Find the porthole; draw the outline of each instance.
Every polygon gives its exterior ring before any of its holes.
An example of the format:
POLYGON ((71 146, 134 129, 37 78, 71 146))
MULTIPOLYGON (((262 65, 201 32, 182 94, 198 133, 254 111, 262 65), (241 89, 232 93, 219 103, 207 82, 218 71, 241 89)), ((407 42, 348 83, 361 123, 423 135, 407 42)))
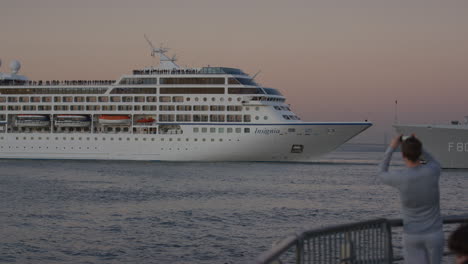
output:
POLYGON ((228 101, 231 102, 232 100, 231 96, 230 98, 229 96, 228 101))
POLYGON ((130 138, 127 138, 127 141, 130 141, 130 138))
POLYGON ((214 103, 215 99, 213 96, 211 99, 214 103))
POLYGON ((264 120, 267 120, 268 118, 268 116, 264 116, 264 120))
POLYGON ((188 97, 187 96, 186 101, 190 101, 191 99, 192 98, 188 97))
POLYGON ((181 138, 178 138, 177 141, 181 141, 181 138))
POLYGON ((74 137, 71 137, 71 140, 74 140, 74 137))
POLYGON ((211 138, 211 142, 214 142, 216 140, 213 138, 211 138))
POLYGON ((110 138, 111 141, 115 140, 113 139, 115 138, 110 138))
POLYGON ((199 98, 197 97, 195 97, 195 101, 198 102, 199 100, 199 98))
POLYGON ((238 96, 237 101, 240 102, 241 100, 240 96, 239 98, 238 96))
POLYGON ((81 141, 83 139, 80 137, 77 139, 81 141))
POLYGON ((119 138, 119 141, 122 141, 122 138, 119 138))
POLYGON ((189 140, 189 138, 186 138, 187 143, 189 140))
POLYGON ((96 137, 93 139, 96 141, 99 139, 96 137))
POLYGON ((201 140, 204 142, 207 140, 204 138, 201 140))
POLYGON ((144 138, 143 137, 143 141, 146 141, 148 139, 144 138))
POLYGON ((259 111, 259 107, 255 107, 255 110, 258 111, 259 111))
POLYGON ((170 138, 169 137, 169 141, 172 141, 174 139, 170 138))
POLYGON ((138 138, 133 139, 136 141, 138 141, 138 138))
POLYGON ((66 137, 63 137, 63 140, 66 140, 66 137))
POLYGON ((205 98, 204 96, 203 101, 206 102, 207 100, 206 96, 205 98))
POLYGON ((218 140, 221 142, 224 140, 221 138, 218 140))
POLYGON ((101 139, 104 141, 107 139, 104 137, 101 139))
POLYGON ((42 137, 38 137, 38 140, 42 140, 42 137))
POLYGON ((164 141, 164 138, 161 138, 161 141, 164 141))
POLYGON ((151 141, 155 141, 155 138, 151 138, 151 141))
POLYGON ((255 116, 255 119, 258 120, 259 120, 259 116, 255 116))
POLYGON ((223 96, 222 98, 221 96, 220 101, 223 102, 224 100, 223 96))
POLYGON ((246 111, 249 111, 250 109, 250 107, 246 107, 246 111))
POLYGON ((199 140, 196 138, 193 140, 196 142, 199 140))
POLYGON ((56 137, 55 136, 55 140, 58 140, 60 138, 56 137))

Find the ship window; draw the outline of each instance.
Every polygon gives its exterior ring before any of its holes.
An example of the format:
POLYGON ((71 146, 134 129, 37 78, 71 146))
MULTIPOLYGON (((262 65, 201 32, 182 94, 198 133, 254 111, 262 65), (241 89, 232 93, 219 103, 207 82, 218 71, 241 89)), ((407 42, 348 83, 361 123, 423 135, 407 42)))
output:
POLYGON ((250 133, 250 128, 244 128, 244 133, 250 133))
POLYGON ((199 128, 195 127, 194 126, 193 131, 194 133, 198 133, 199 132, 199 128))
POLYGON ((228 88, 228 94, 264 94, 264 92, 260 89, 262 88, 228 88))
POLYGON ((264 120, 267 120, 268 118, 268 116, 264 116, 264 120))
POLYGON ((225 78, 160 78, 160 84, 225 84, 225 78))
POLYGON ((224 133, 224 128, 218 128, 218 133, 224 133))
POLYGON ((232 133, 233 132, 233 128, 227 128, 227 133, 232 133))
POLYGON ((257 85, 253 79, 245 78, 229 78, 228 80, 228 84, 235 84, 240 85, 238 84, 247 85, 257 86, 257 85))
POLYGON ((131 96, 123 96, 122 98, 122 102, 133 102, 133 97, 131 96))
POLYGON ((160 88, 160 94, 224 94, 224 88, 186 88, 180 87, 182 88, 160 88))
POLYGON ((147 96, 146 98, 147 102, 156 102, 157 101, 157 97, 155 96, 147 96))
POLYGON ((251 122, 251 116, 249 115, 244 115, 243 118, 244 118, 244 122, 251 122))
POLYGON ((236 133, 241 133, 241 128, 237 128, 235 129, 236 133))
POLYGON ((80 96, 78 96, 74 98, 74 101, 77 102, 84 102, 84 97, 80 96))
POLYGON ((205 127, 202 128, 202 133, 206 133, 207 132, 207 128, 205 127))
POLYGON ((283 118, 289 120, 290 120, 290 117, 287 115, 283 115, 283 118))
POLYGON ((215 133, 216 132, 216 128, 210 128, 210 133, 215 133))
POLYGON ((171 102, 171 97, 169 96, 160 96, 159 99, 160 102, 171 102))
POLYGON ((295 129, 293 128, 288 128, 288 132, 291 133, 295 132, 295 129))
POLYGON ((99 98, 99 102, 108 102, 109 100, 110 99, 106 96, 99 96, 98 100, 99 98))
POLYGON ((120 84, 153 84, 157 84, 157 78, 123 78, 120 82, 120 84))
POLYGON ((157 93, 157 89, 155 88, 132 88, 116 87, 118 88, 114 88, 110 93, 111 94, 155 94, 157 93))
POLYGON ((183 102, 184 101, 184 97, 182 96, 174 96, 172 99, 173 102, 183 102))
POLYGON ((119 96, 111 96, 111 102, 121 102, 121 97, 119 96))
POLYGON ((96 102, 97 100, 98 99, 94 96, 88 96, 87 98, 86 96, 86 101, 89 102, 96 102))

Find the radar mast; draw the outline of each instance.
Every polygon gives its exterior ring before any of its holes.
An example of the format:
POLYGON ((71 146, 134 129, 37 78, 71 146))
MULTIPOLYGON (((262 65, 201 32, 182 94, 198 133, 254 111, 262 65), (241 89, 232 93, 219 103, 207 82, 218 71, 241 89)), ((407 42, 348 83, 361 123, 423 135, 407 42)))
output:
POLYGON ((144 37, 148 43, 151 49, 151 57, 155 57, 157 53, 159 56, 159 64, 158 69, 177 69, 181 68, 174 62, 177 60, 175 55, 170 58, 164 54, 169 51, 169 49, 160 45, 160 47, 159 48, 155 48, 155 47, 152 43, 147 37, 145 34, 144 37))

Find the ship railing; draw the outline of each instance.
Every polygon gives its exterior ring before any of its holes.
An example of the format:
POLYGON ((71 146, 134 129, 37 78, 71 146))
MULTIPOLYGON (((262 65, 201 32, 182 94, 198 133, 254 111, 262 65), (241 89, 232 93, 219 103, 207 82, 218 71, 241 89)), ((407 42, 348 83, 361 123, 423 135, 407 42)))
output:
MULTIPOLYGON (((294 263, 298 264, 313 263, 355 264, 360 263, 389 263, 400 262, 403 260, 402 253, 402 228, 403 224, 401 219, 376 219, 372 220, 301 231, 285 238, 277 243, 269 250, 260 255, 255 262, 258 264, 277 264, 294 263)), ((443 218, 445 238, 457 227, 454 224, 468 223, 468 215, 461 215, 459 216, 448 216, 443 218)), ((450 254, 446 248, 443 256, 449 256, 450 254)))
POLYGON ((37 81, 27 81, 12 83, 5 84, 4 86, 75 86, 79 85, 83 86, 94 85, 111 85, 115 84, 115 80, 68 80, 62 81, 64 80, 59 80, 47 81, 39 80, 37 81))

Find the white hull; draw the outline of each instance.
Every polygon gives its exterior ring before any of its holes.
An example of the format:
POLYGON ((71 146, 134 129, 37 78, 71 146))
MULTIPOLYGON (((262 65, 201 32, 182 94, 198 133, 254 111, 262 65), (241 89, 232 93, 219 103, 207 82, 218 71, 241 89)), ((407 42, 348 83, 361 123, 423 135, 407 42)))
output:
POLYGON ((423 146, 440 162, 443 168, 468 168, 468 125, 395 125, 396 130, 400 133, 407 135, 414 133, 423 142, 423 146))
POLYGON ((8 133, 0 134, 1 149, 0 158, 45 159, 91 159, 114 160, 150 160, 173 161, 297 161, 306 162, 333 150, 353 137, 370 127, 371 123, 296 123, 294 124, 257 124, 243 125, 200 124, 180 125, 184 131, 191 131, 180 134, 133 134, 121 133, 113 134, 69 133, 8 133), (210 127, 241 128, 243 133, 192 133, 192 127, 210 127), (302 145, 302 153, 292 153, 293 145, 302 145), (244 133, 244 128, 250 128, 250 133, 244 133), (295 132, 287 132, 290 128, 295 128, 295 132))

